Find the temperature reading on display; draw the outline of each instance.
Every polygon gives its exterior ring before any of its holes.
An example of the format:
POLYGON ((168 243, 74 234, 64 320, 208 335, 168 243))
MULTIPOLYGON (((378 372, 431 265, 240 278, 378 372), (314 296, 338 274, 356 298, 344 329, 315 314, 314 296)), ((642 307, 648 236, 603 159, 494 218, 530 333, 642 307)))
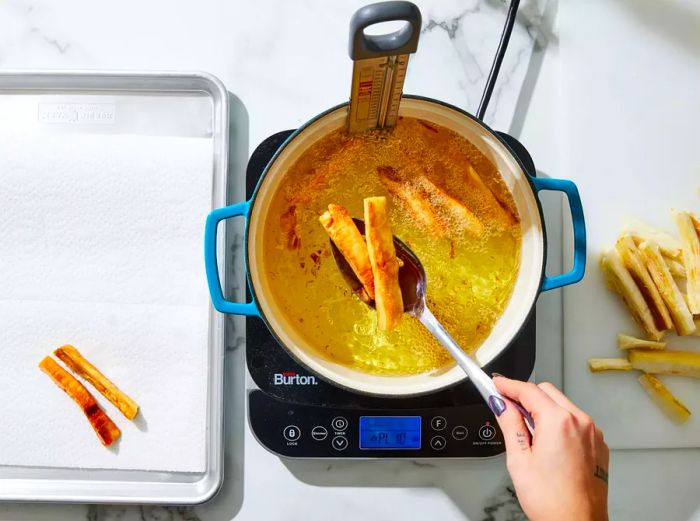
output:
POLYGON ((361 416, 360 421, 360 449, 421 449, 421 417, 417 416, 361 416))

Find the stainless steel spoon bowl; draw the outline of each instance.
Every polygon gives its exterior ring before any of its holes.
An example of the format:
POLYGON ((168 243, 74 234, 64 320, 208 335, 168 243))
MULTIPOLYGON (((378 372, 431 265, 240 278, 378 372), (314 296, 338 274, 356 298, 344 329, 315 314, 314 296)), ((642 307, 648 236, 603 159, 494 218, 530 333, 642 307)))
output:
MULTIPOLYGON (((470 356, 465 353, 435 317, 426 305, 426 295, 427 279, 425 271, 419 259, 406 244, 394 235, 393 240, 397 257, 402 263, 399 270, 399 284, 401 289, 405 313, 415 316, 447 350, 467 375, 496 416, 500 416, 506 406, 504 397, 499 393, 492 380, 470 356)), ((331 250, 336 264, 344 280, 357 296, 369 306, 374 307, 374 301, 370 299, 349 264, 331 239, 330 242, 331 250)), ((534 423, 529 413, 518 404, 513 403, 523 415, 530 430, 534 429, 534 423)), ((363 236, 365 232, 364 221, 354 218, 355 225, 363 236)))

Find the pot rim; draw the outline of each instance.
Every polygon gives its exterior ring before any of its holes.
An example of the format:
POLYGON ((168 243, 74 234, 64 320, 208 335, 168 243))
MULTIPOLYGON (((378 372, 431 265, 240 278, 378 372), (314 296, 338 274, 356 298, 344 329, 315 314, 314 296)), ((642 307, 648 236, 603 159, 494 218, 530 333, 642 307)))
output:
MULTIPOLYGON (((466 111, 443 101, 424 96, 403 94, 402 97, 434 104, 453 110, 470 119, 485 130, 504 147, 519 167, 532 193, 541 222, 542 246, 543 250, 541 268, 539 273, 538 290, 529 306, 527 313, 524 313, 521 323, 508 343, 482 368, 486 368, 497 360, 510 348, 514 341, 522 332, 531 317, 540 294, 545 273, 547 254, 547 236, 543 210, 532 179, 521 159, 501 136, 482 121, 466 111)), ((379 393, 345 385, 314 370, 310 367, 288 348, 271 325, 262 309, 259 309, 259 317, 275 340, 297 364, 315 376, 334 386, 347 391, 363 395, 396 398, 410 398, 447 390, 463 383, 469 378, 465 373, 461 378, 442 386, 413 393, 379 393)), ((306 122, 290 134, 279 146, 264 168, 248 201, 249 205, 248 216, 254 211, 258 193, 263 181, 275 162, 289 144, 306 129, 324 117, 344 107, 349 106, 349 102, 344 102, 325 110, 306 122)), ((251 219, 246 217, 243 241, 245 249, 245 263, 247 284, 254 301, 258 302, 258 296, 250 275, 250 252, 248 237, 251 219)))

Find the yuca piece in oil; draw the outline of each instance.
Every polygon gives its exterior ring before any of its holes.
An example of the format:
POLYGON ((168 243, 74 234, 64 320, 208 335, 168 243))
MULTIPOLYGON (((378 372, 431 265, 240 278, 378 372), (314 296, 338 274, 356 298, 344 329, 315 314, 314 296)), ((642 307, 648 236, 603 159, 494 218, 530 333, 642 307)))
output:
POLYGON ((471 164, 509 213, 517 216, 510 195, 502 184, 494 166, 468 141, 449 130, 411 118, 402 118, 392 132, 348 136, 341 130, 329 134, 304 153, 287 174, 268 212, 265 228, 265 266, 275 298, 291 323, 306 340, 327 358, 368 373, 391 375, 416 374, 442 367, 453 362, 446 351, 415 318, 405 314, 396 328, 388 332, 379 330, 375 311, 353 296, 341 277, 330 254, 328 236, 317 220, 330 203, 343 204, 356 217, 363 217, 363 197, 385 195, 389 198, 393 232, 412 248, 424 265, 428 281, 428 304, 435 315, 466 351, 473 352, 488 335, 509 299, 517 275, 520 244, 520 228, 516 218, 504 225, 492 203, 481 198, 468 180, 467 165, 471 164), (377 171, 389 166, 406 182, 424 175, 466 203, 484 224, 484 232, 477 239, 464 234, 458 223, 447 221, 441 234, 427 229, 411 217, 398 199, 391 196, 381 181, 377 171))

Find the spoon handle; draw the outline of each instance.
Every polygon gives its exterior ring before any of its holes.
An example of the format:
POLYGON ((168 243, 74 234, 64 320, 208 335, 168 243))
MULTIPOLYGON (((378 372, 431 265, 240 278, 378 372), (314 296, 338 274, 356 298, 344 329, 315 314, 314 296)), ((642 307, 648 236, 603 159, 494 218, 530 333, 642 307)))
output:
MULTIPOLYGON (((417 318, 449 352, 470 379, 494 414, 498 417, 506 409, 505 398, 500 394, 492 380, 470 356, 466 354, 444 328, 428 308, 425 306, 417 318)), ((534 429, 534 422, 530 414, 520 405, 511 401, 522 414, 531 433, 534 429)))

